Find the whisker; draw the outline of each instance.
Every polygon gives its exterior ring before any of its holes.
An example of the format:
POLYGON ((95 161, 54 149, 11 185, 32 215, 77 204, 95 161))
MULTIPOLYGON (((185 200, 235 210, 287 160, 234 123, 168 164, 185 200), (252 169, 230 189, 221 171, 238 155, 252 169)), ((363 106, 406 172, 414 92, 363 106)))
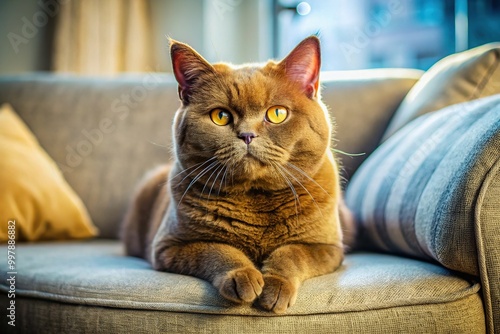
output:
MULTIPOLYGON (((215 177, 215 178, 209 191, 209 192, 208 196, 207 201, 209 200, 214 186, 220 174, 225 168, 226 167, 225 165, 221 165, 221 167, 216 176, 215 177)), ((222 184, 222 180, 221 178, 221 182, 222 184)), ((219 188, 220 190, 220 187, 219 188)), ((219 192, 220 194, 220 191, 219 192)))
POLYGON ((312 182, 322 190, 326 194, 330 196, 333 196, 328 192, 315 180, 311 177, 308 174, 298 167, 291 163, 287 163, 287 165, 288 165, 305 177, 312 182))
POLYGON ((271 163, 274 168, 281 176, 290 189, 294 197, 295 208, 297 220, 298 222, 299 211, 299 207, 301 212, 301 206, 299 197, 297 192, 293 184, 287 176, 281 171, 282 167, 275 163, 271 163))
POLYGON ((200 168, 205 164, 217 158, 215 157, 213 157, 205 161, 194 165, 185 169, 169 179, 169 181, 173 181, 176 177, 180 176, 182 173, 187 172, 187 171, 196 167, 198 167, 192 171, 183 178, 178 184, 182 183, 183 181, 193 173, 200 168))
MULTIPOLYGON (((210 175, 204 185, 200 194, 200 200, 202 196, 205 190, 205 189, 210 181, 212 177, 219 169, 219 168, 223 169, 221 168, 224 166, 219 163, 216 164, 218 164, 216 168, 214 170, 210 175)), ((209 199, 210 195, 210 193, 208 197, 209 199)), ((212 186, 213 188, 213 185, 212 186)), ((207 200, 208 202, 208 199, 207 200)))
POLYGON ((234 175, 236 171, 236 167, 234 163, 232 165, 233 169, 232 167, 231 180, 231 185, 234 186, 234 175))
MULTIPOLYGON (((322 216, 324 216, 323 215, 322 211, 317 202, 309 191, 294 175, 284 167, 282 167, 283 172, 284 171, 294 179, 307 193, 310 197, 322 216)), ((322 189, 324 190, 323 187, 322 189)))
POLYGON ((224 172, 221 179, 217 195, 218 198, 220 195, 220 194, 222 187, 223 182, 224 184, 224 186, 227 187, 226 180, 227 180, 226 176, 227 176, 228 169, 229 169, 227 165, 225 163, 224 166, 224 172))
MULTIPOLYGON (((203 150, 204 153, 214 153, 218 151, 219 149, 214 147, 214 148, 211 149, 205 148, 203 150)), ((182 153, 178 152, 175 154, 179 157, 186 157, 193 156, 193 153, 182 153)), ((214 155, 216 155, 215 153, 214 155)))
POLYGON ((178 206, 180 205, 183 199, 187 193, 190 188, 202 177, 211 170, 217 165, 220 164, 216 161, 215 161, 205 168, 195 177, 193 179, 187 187, 179 201, 178 206))
POLYGON ((331 150, 336 153, 346 155, 344 156, 352 157, 356 157, 363 156, 367 153, 349 153, 338 149, 332 148, 331 150))
POLYGON ((150 140, 148 140, 149 143, 155 146, 168 150, 171 148, 171 145, 166 145, 157 143, 150 140))

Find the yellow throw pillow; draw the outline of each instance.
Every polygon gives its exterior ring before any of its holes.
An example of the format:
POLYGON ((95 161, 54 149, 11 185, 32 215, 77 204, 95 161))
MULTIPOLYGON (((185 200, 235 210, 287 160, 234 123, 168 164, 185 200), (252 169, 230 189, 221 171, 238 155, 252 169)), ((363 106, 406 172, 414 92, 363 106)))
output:
POLYGON ((5 104, 0 107, 0 242, 7 242, 9 235, 15 235, 15 239, 19 241, 54 240, 71 239, 92 237, 97 235, 97 229, 92 223, 85 207, 81 200, 65 180, 57 165, 43 149, 33 134, 15 112, 10 105, 5 104))

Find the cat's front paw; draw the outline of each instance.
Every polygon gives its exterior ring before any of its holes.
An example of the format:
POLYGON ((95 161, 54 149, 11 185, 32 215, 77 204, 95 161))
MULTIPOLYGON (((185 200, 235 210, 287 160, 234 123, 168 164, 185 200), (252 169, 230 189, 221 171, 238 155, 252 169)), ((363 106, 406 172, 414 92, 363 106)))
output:
POLYGON ((268 274, 264 274, 264 288, 262 293, 259 297, 259 303, 265 310, 272 311, 276 313, 284 313, 287 309, 295 303, 297 295, 297 287, 284 277, 268 274))
POLYGON ((254 301, 262 292, 264 281, 261 272, 254 268, 243 268, 230 271, 214 281, 214 285, 216 286, 223 297, 234 302, 239 303, 245 302, 250 303, 254 301))

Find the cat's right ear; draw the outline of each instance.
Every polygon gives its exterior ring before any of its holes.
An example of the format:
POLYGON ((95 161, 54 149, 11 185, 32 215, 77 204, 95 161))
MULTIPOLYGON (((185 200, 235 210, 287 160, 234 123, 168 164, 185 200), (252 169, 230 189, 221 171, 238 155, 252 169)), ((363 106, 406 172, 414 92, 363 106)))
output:
POLYGON ((203 73, 208 73, 214 71, 213 67, 200 55, 192 48, 189 45, 170 39, 170 51, 172 62, 173 71, 178 84, 178 89, 179 97, 184 104, 188 104, 191 96, 196 86, 198 80, 203 73))

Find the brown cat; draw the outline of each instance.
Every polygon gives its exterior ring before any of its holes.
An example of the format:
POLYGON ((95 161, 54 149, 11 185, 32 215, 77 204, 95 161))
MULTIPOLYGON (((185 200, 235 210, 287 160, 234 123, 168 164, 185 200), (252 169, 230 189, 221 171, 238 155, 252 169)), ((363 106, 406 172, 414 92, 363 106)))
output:
POLYGON ((330 147, 332 128, 327 110, 320 100, 319 84, 320 54, 319 40, 313 36, 304 40, 281 62, 270 61, 264 65, 231 66, 226 64, 210 64, 186 44, 172 41, 170 49, 181 105, 176 114, 173 127, 175 161, 172 166, 161 167, 146 177, 131 205, 124 221, 124 238, 128 255, 147 258, 156 270, 196 276, 211 282, 225 298, 238 303, 256 301, 264 309, 282 313, 295 302, 299 286, 305 279, 332 272, 340 266, 344 255, 343 236, 339 216, 343 217, 344 243, 353 241, 354 229, 350 213, 342 203, 338 169, 330 147))

